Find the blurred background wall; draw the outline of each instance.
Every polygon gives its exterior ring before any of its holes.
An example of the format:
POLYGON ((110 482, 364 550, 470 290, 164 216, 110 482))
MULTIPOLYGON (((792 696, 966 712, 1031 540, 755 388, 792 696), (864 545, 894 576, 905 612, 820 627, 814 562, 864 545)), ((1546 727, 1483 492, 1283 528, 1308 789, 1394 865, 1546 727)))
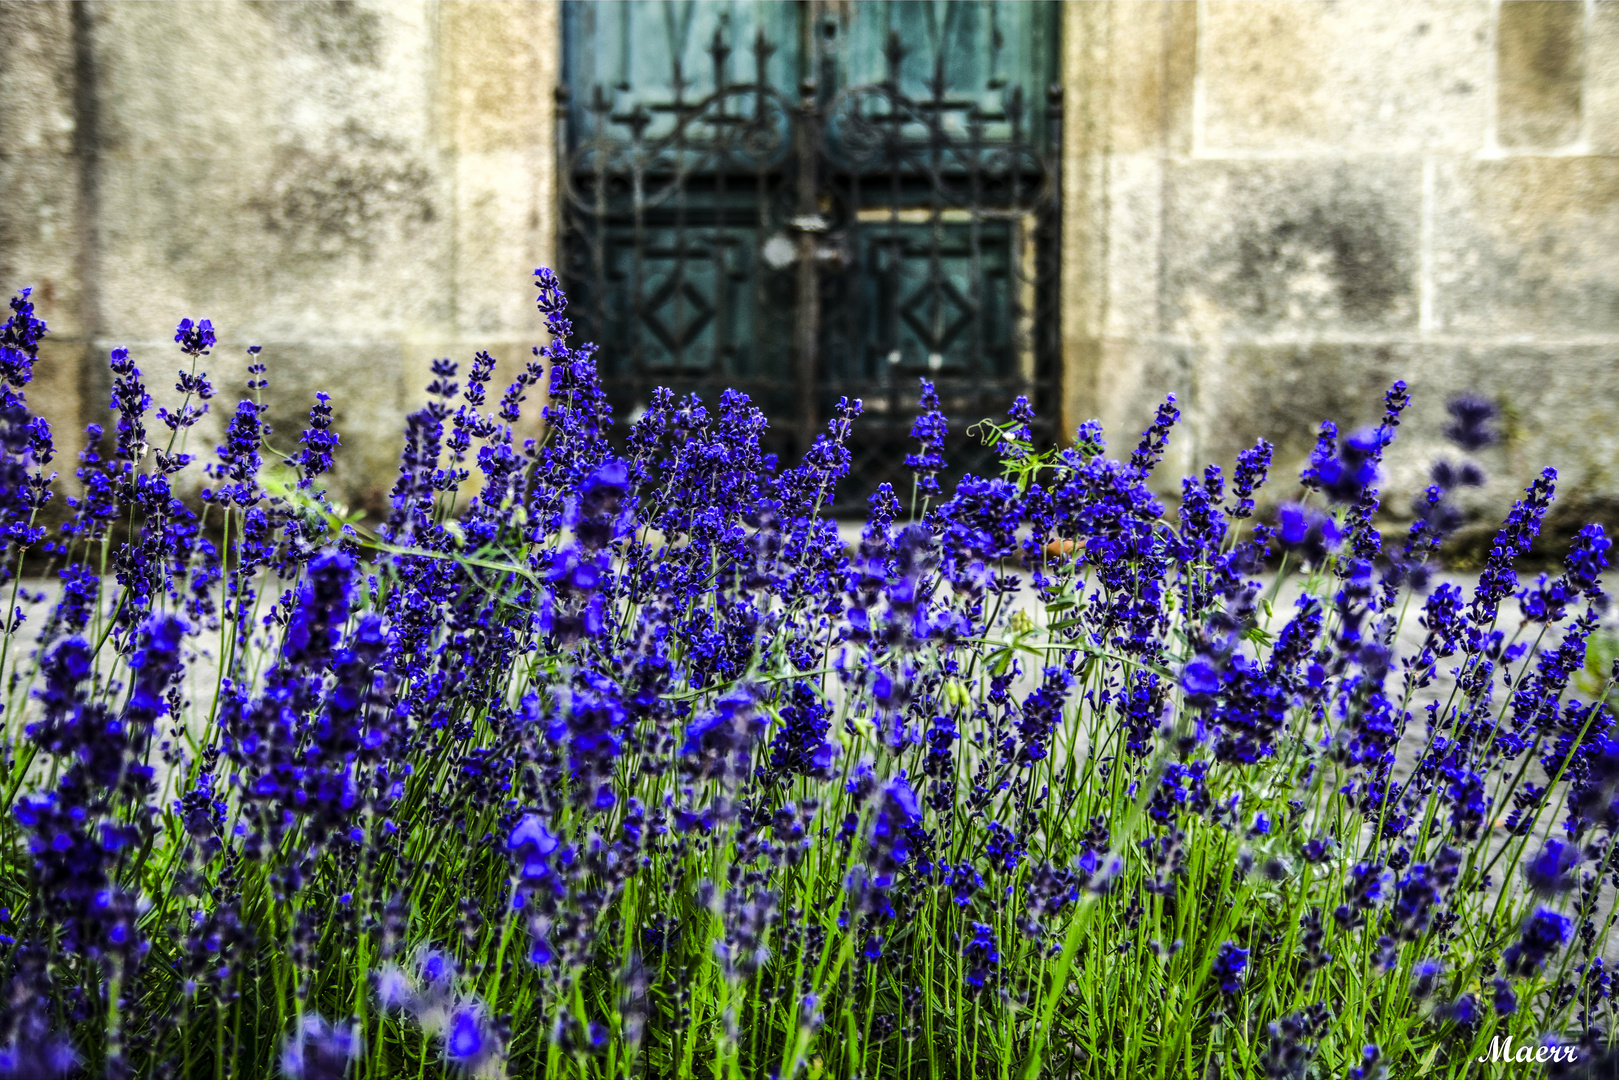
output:
MULTIPOLYGON (((221 392, 196 449, 207 453, 245 382, 246 346, 261 345, 270 370, 275 445, 290 451, 316 389, 330 393, 342 442, 338 495, 376 508, 394 481, 405 412, 420 402, 432 359, 487 349, 515 369, 544 338, 527 279, 552 259, 555 203, 554 92, 559 60, 556 3, 46 2, 0 3, 0 276, 8 289, 30 284, 52 333, 29 401, 53 422, 59 448, 74 449, 73 431, 107 416, 107 350, 127 345, 160 404, 173 394, 174 325, 182 316, 211 318, 221 339, 205 362, 221 392)), ((59 453, 56 468, 70 475, 72 458, 59 453)))
POLYGON ((1619 519, 1619 87, 1619 4, 1529 0, 1314 3, 1216 2, 1075 4, 1065 9, 1065 66, 1070 113, 1064 186, 1066 416, 1098 414, 1112 427, 1139 428, 1166 387, 1188 402, 1190 437, 1175 444, 1182 472, 1232 455, 1259 434, 1279 441, 1279 460, 1296 465, 1307 453, 1318 421, 1373 422, 1382 390, 1396 377, 1410 381, 1414 402, 1388 463, 1400 488, 1411 492, 1438 451, 1446 395, 1473 389, 1503 408, 1505 443, 1482 456, 1495 480, 1477 501, 1499 517, 1515 486, 1549 463, 1559 469, 1563 524, 1592 513, 1619 519))
MULTIPOLYGON (((1465 388, 1503 407, 1505 443, 1483 455, 1495 479, 1479 500, 1496 508, 1543 463, 1557 466, 1569 514, 1619 514, 1619 0, 1418 0, 1368 3, 1142 0, 1061 4, 1051 44, 1061 72, 1048 98, 1060 113, 1060 241, 1051 324, 1056 388, 1045 404, 1067 429, 1099 415, 1119 448, 1172 390, 1188 414, 1169 461, 1180 475, 1266 435, 1280 442, 1280 467, 1297 467, 1321 418, 1348 426, 1373 420, 1388 382, 1407 378, 1416 400, 1390 464, 1398 489, 1410 493, 1436 451, 1444 397, 1465 388)), ((30 284, 53 332, 30 397, 71 451, 71 432, 106 415, 106 351, 127 344, 161 400, 174 364, 173 325, 182 316, 211 318, 221 335, 209 369, 228 395, 242 385, 248 344, 265 347, 280 445, 289 449, 314 390, 331 392, 343 441, 341 493, 375 508, 391 485, 403 414, 418 401, 431 359, 489 349, 510 369, 543 341, 527 277, 559 256, 559 89, 566 82, 560 2, 8 2, 0 12, 0 276, 8 289, 30 284)), ((879 0, 822 4, 846 21, 879 0)))

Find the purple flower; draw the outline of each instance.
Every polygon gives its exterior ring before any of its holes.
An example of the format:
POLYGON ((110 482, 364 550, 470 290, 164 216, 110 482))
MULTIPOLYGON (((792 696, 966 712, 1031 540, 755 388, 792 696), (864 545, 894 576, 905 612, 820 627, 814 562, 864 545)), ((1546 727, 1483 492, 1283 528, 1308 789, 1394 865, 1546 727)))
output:
POLYGON ((181 320, 176 329, 174 341, 179 344, 184 353, 194 356, 205 354, 216 342, 215 331, 209 319, 203 319, 196 323, 189 318, 181 320))
POLYGON ((1572 924, 1569 919, 1547 908, 1539 908, 1525 921, 1520 939, 1503 952, 1503 962, 1509 974, 1525 976, 1539 972, 1545 965, 1550 956, 1562 948, 1571 932, 1572 924))
POLYGON ((81 1062, 69 1041, 51 1029, 41 1000, 32 1008, 20 1008, 12 1041, 0 1049, 0 1077, 10 1080, 53 1080, 73 1074, 81 1062))
POLYGON ((1465 450, 1474 452, 1493 444, 1498 438, 1491 425, 1497 414, 1497 407, 1487 399, 1471 394, 1460 394, 1447 401, 1446 408, 1453 420, 1443 429, 1444 436, 1465 450))
POLYGON ((1536 893, 1546 896, 1553 896, 1566 892, 1576 884, 1574 872, 1581 860, 1581 854, 1577 845, 1553 838, 1547 840, 1541 851, 1524 865, 1524 874, 1529 884, 1536 893))
POLYGON ((993 927, 986 924, 974 922, 971 926, 972 936, 963 949, 966 966, 965 981, 974 988, 983 988, 993 975, 1000 963, 1000 956, 993 927))
POLYGON ((33 304, 30 299, 32 288, 26 287, 10 300, 11 316, 0 329, 0 380, 18 389, 32 380, 32 364, 37 360, 39 343, 47 330, 46 322, 35 317, 33 304))
POLYGON ((1518 1003, 1516 995, 1507 981, 1498 977, 1492 981, 1492 1000, 1494 1011, 1499 1016, 1506 1017, 1516 1014, 1518 1003))
POLYGON ((1434 993, 1439 979, 1444 973, 1443 966, 1436 961, 1423 960, 1412 967, 1412 983, 1410 991, 1413 1000, 1424 1001, 1434 993))
MULTIPOLYGON (((554 871, 553 858, 561 846, 559 838, 550 831, 544 819, 539 814, 531 813, 524 816, 511 831, 507 845, 517 865, 518 877, 525 883, 531 884, 551 880, 554 871)), ((561 882, 553 882, 557 888, 561 888, 561 882)))
POLYGON ((911 437, 920 442, 920 453, 905 456, 905 465, 916 477, 918 490, 925 496, 937 495, 939 491, 937 476, 947 467, 941 452, 948 434, 948 424, 940 409, 940 402, 932 382, 922 379, 919 413, 911 428, 911 437))
POLYGON ((1566 576, 1570 586, 1593 598, 1598 591, 1597 585, 1600 575, 1609 565, 1609 554, 1612 544, 1601 525, 1593 523, 1585 526, 1577 533, 1565 558, 1566 576))
POLYGON ((1343 536, 1342 531, 1332 516, 1320 510, 1293 503, 1285 503, 1278 509, 1279 523, 1274 533, 1284 550, 1297 552, 1306 566, 1318 565, 1332 552, 1338 548, 1343 536))
POLYGON ((1249 961, 1249 950, 1239 947, 1232 941, 1226 941, 1220 946, 1212 967, 1212 974, 1222 994, 1234 996, 1240 992, 1243 984, 1243 975, 1249 961))
POLYGON ((1261 438, 1253 448, 1239 452, 1233 479, 1232 493, 1236 501, 1227 512, 1229 518, 1234 521, 1247 518, 1252 515, 1254 508, 1253 493, 1266 482, 1273 455, 1273 445, 1261 438))
POLYGON ((1208 657, 1201 655, 1195 655, 1183 666, 1181 679, 1182 686, 1191 698, 1207 698, 1217 694, 1220 688, 1220 679, 1218 670, 1208 657))
POLYGON ((1362 491, 1374 485, 1378 478, 1377 458, 1383 446, 1381 431, 1377 429, 1361 429, 1340 441, 1336 455, 1325 460, 1316 467, 1314 476, 1324 494, 1336 503, 1354 503, 1360 496, 1362 491))
POLYGON ((292 1080, 343 1080, 347 1073, 350 1062, 360 1055, 361 1037, 359 1030, 344 1024, 330 1024, 317 1014, 305 1014, 301 1024, 283 1040, 280 1064, 282 1072, 292 1080))
POLYGON ((448 1060, 474 1074, 479 1074, 499 1060, 503 1053, 500 1037, 490 1022, 482 1001, 472 1000, 459 1005, 450 1014, 445 1032, 445 1055, 448 1060))
POLYGON ((1129 466, 1134 476, 1141 478, 1147 477, 1161 460, 1167 445, 1170 430, 1180 418, 1180 412, 1176 406, 1176 397, 1172 394, 1168 394, 1164 403, 1158 406, 1153 422, 1143 434, 1139 444, 1130 459, 1129 466))
POLYGON ((311 487, 315 477, 331 470, 333 466, 333 454, 340 444, 339 436, 332 428, 332 412, 329 395, 323 392, 316 392, 317 404, 311 408, 309 415, 310 426, 304 431, 300 439, 300 451, 292 458, 300 473, 299 488, 304 489, 311 487))
POLYGON ((1477 997, 1471 993, 1464 993, 1443 1009, 1440 1015, 1462 1027, 1470 1029, 1476 1027, 1481 1018, 1480 1010, 1477 997))

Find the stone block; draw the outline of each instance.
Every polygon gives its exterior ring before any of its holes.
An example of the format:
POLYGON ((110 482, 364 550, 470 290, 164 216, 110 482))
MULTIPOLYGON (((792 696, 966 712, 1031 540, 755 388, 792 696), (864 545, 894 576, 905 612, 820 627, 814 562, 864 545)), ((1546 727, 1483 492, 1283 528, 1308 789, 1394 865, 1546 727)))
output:
POLYGON ((1193 92, 1197 55, 1197 10, 1192 0, 1110 3, 1106 19, 1107 77, 1105 84, 1109 152, 1136 153, 1157 150, 1170 153, 1185 153, 1191 148, 1193 92))
POLYGON ((1619 159, 1606 156, 1438 162, 1435 188, 1434 231, 1435 318, 1439 328, 1450 333, 1541 334, 1564 337, 1619 331, 1619 159))
POLYGON ((220 170, 204 159, 138 159, 105 171, 100 183, 103 331, 137 340, 167 337, 180 316, 210 317, 222 333, 267 345, 273 340, 391 339, 444 334, 452 315, 451 250, 445 179, 406 153, 375 145, 362 133, 342 132, 316 152, 283 146, 236 169, 220 170))
POLYGON ((551 264, 554 247, 548 226, 555 222, 551 207, 545 205, 537 172, 543 152, 531 149, 461 153, 455 160, 456 238, 456 327, 461 333, 476 337, 517 332, 539 335, 545 326, 535 304, 533 273, 537 267, 551 264))
POLYGON ((80 286, 78 261, 81 247, 80 174, 77 160, 70 155, 46 151, 0 154, 0 190, 5 193, 0 208, 0 303, 22 287, 31 285, 37 314, 46 320, 53 336, 80 336, 85 332, 84 295, 80 286))
POLYGON ((1199 439, 1201 456, 1230 470, 1237 453, 1264 437, 1276 447, 1272 473, 1275 489, 1289 486, 1314 445, 1322 421, 1331 420, 1345 432, 1376 421, 1381 414, 1383 394, 1395 379, 1409 376, 1410 357, 1387 346, 1348 345, 1340 343, 1305 344, 1233 344, 1220 351, 1199 376, 1199 439))
POLYGON ((475 153, 531 148, 538 145, 554 150, 554 94, 560 58, 556 4, 515 4, 485 0, 452 0, 440 7, 439 35, 441 98, 452 119, 445 133, 451 137, 445 148, 475 153))
POLYGON ((425 4, 241 3, 156 4, 119 2, 93 6, 101 152, 109 156, 230 159, 274 144, 323 142, 332 130, 353 126, 422 155, 433 145, 432 25, 425 4))
POLYGON ((72 6, 67 0, 44 0, 40 2, 0 4, 0 40, 6 44, 0 51, 0 130, 5 132, 5 153, 50 153, 65 154, 73 152, 76 126, 75 101, 75 41, 72 6))
POLYGON ((1173 394, 1184 418, 1172 434, 1163 462, 1154 475, 1154 488, 1178 492, 1178 479, 1195 467, 1199 451, 1196 418, 1199 410, 1198 383, 1207 351, 1182 342, 1105 340, 1100 343, 1096 376, 1100 406, 1094 416, 1103 423, 1109 456, 1125 460, 1131 453, 1168 394, 1173 394))
POLYGON ((1064 337, 1060 380, 1061 420, 1062 428, 1058 439, 1066 445, 1070 443, 1079 424, 1098 416, 1102 402, 1098 390, 1102 342, 1093 338, 1075 337, 1064 337))
POLYGON ((1497 141, 1504 147, 1556 148, 1570 143, 1580 137, 1585 6, 1560 0, 1505 0, 1500 6, 1497 25, 1497 141))
POLYGON ((1113 338, 1144 337, 1160 333, 1162 320, 1162 284, 1165 162, 1153 154, 1114 155, 1107 159, 1108 207, 1104 334, 1113 338))
POLYGON ((1203 146, 1210 152, 1243 151, 1295 154, 1340 152, 1405 153, 1421 150, 1474 151, 1484 146, 1488 102, 1490 5, 1482 0, 1397 4, 1222 0, 1207 5, 1200 29, 1200 74, 1204 88, 1203 146))
POLYGON ((1452 345, 1405 341, 1386 344, 1232 345, 1199 372, 1199 456, 1229 467, 1237 451, 1264 436, 1277 446, 1268 498, 1274 500, 1296 492, 1296 475, 1305 462, 1322 420, 1332 420, 1343 433, 1379 422, 1384 392, 1395 379, 1405 379, 1412 400, 1384 460, 1384 509, 1397 518, 1408 516, 1412 498, 1429 483, 1429 470, 1438 458, 1460 459, 1462 452, 1443 437, 1447 401, 1462 391, 1482 395, 1499 405, 1501 443, 1472 455, 1487 471, 1486 488, 1462 494, 1463 507, 1498 523, 1529 478, 1548 464, 1559 471, 1559 499, 1575 509, 1598 501, 1619 486, 1619 427, 1613 423, 1611 402, 1619 399, 1619 345, 1452 345))
POLYGON ((527 284, 535 267, 554 265, 556 221, 556 110, 554 92, 560 64, 558 5, 490 3, 485 0, 458 0, 439 9, 439 97, 450 116, 444 149, 454 154, 456 215, 456 327, 473 337, 514 332, 538 334, 543 325, 527 284))
POLYGON ((1398 158, 1370 158, 1352 161, 1188 161, 1168 165, 1164 235, 1166 329, 1177 337, 1204 338, 1235 335, 1388 332, 1414 328, 1417 316, 1421 169, 1417 161, 1398 158))
POLYGON ((1586 54, 1586 78, 1583 110, 1589 142, 1595 152, 1611 154, 1619 153, 1619 0, 1597 0, 1589 26, 1586 54))

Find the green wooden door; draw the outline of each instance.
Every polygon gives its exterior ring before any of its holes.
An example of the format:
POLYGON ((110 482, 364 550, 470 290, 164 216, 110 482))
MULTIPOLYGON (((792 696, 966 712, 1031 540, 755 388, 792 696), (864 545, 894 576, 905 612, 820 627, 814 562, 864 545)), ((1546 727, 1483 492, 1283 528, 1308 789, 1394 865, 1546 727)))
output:
POLYGON ((1054 83, 1059 6, 1020 0, 790 2, 786 0, 632 0, 565 4, 565 280, 575 295, 581 332, 601 344, 601 370, 621 415, 633 415, 657 384, 713 398, 724 387, 744 388, 769 415, 779 451, 801 453, 840 396, 861 397, 867 409, 853 440, 856 476, 841 501, 858 500, 881 480, 904 481, 900 465, 921 375, 934 379, 952 416, 1000 414, 1020 392, 1055 408, 1056 155, 1060 120, 1054 83))

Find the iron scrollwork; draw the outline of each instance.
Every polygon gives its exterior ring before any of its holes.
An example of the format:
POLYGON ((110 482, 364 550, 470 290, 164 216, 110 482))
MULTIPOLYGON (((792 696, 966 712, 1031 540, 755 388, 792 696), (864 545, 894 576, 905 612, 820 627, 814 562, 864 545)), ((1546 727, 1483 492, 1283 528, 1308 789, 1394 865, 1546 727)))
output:
MULTIPOLYGON (((574 291, 581 332, 599 342, 603 378, 621 416, 634 417, 655 385, 713 400, 725 386, 745 390, 771 419, 774 448, 788 460, 805 448, 840 396, 862 397, 867 410, 852 439, 855 476, 839 497, 851 504, 884 480, 909 490, 902 463, 921 376, 933 379, 951 416, 1000 414, 1023 393, 1045 414, 1055 411, 1059 96, 1054 87, 1038 109, 1020 86, 1006 81, 975 96, 951 91, 943 55, 935 56, 925 95, 906 93, 906 66, 913 53, 895 32, 884 43, 884 79, 841 87, 835 57, 821 52, 797 87, 783 89, 768 78, 774 47, 761 30, 749 44, 749 81, 731 82, 732 48, 718 29, 707 47, 713 89, 698 96, 675 60, 665 99, 615 108, 608 90, 594 85, 583 103, 562 98, 565 280, 574 291)), ((963 445, 956 459, 982 468, 963 445)))

